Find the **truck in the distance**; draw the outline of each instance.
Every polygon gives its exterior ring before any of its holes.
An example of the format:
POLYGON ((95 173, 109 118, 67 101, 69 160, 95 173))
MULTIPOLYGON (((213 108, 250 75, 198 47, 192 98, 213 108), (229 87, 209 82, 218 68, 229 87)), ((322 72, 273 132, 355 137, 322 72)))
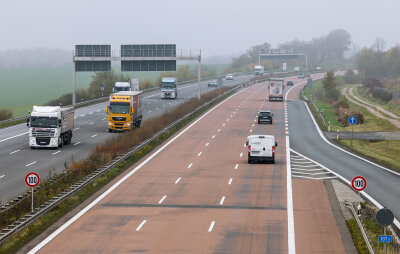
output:
POLYGON ((264 74, 264 66, 258 66, 256 65, 254 69, 254 74, 257 76, 263 76, 264 74))
POLYGON ((114 93, 122 91, 139 91, 139 79, 132 79, 131 82, 116 82, 114 86, 113 91, 114 93))
POLYGON ((71 143, 72 137, 72 130, 74 127, 74 110, 72 107, 64 108, 57 106, 33 106, 33 109, 27 121, 27 125, 29 128, 29 146, 33 149, 39 147, 48 147, 57 148, 71 143))
POLYGON ((283 101, 284 79, 269 79, 268 81, 269 97, 269 101, 283 101))
POLYGON ((112 94, 111 94, 109 98, 109 104, 106 109, 108 116, 108 128, 109 132, 131 130, 135 128, 139 128, 141 124, 143 116, 142 115, 142 104, 140 96, 142 92, 134 91, 124 91, 112 94))
POLYGON ((178 94, 177 85, 177 78, 173 77, 163 77, 160 84, 161 88, 161 98, 163 99, 167 98, 176 99, 178 94))

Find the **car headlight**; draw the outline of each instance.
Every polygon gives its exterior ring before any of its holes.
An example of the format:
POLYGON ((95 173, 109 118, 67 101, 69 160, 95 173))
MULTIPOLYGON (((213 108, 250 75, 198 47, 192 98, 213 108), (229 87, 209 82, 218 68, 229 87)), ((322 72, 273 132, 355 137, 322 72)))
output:
POLYGON ((126 123, 126 126, 130 126, 131 124, 130 123, 126 123))
POLYGON ((108 125, 111 126, 112 126, 112 122, 108 122, 108 125))

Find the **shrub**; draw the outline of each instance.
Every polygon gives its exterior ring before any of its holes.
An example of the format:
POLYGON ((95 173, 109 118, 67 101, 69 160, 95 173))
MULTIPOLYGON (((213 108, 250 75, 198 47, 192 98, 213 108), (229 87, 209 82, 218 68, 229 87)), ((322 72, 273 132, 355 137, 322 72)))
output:
POLYGON ((392 94, 383 90, 374 90, 376 91, 372 92, 373 97, 377 98, 385 102, 387 102, 391 100, 392 100, 392 94))
POLYGON ((1 110, 0 111, 0 121, 9 119, 13 117, 13 113, 8 109, 3 109, 1 110))
POLYGON ((352 71, 351 69, 347 71, 343 77, 343 78, 345 82, 345 83, 350 84, 357 84, 361 83, 360 80, 360 76, 355 74, 353 70, 352 71))
POLYGON ((332 103, 338 100, 340 96, 340 92, 336 88, 332 88, 328 90, 327 89, 326 95, 328 100, 331 100, 332 103))
POLYGON ((374 77, 369 77, 365 79, 364 78, 363 85, 367 88, 368 88, 370 93, 373 93, 376 89, 376 87, 383 87, 382 83, 376 78, 374 77))
POLYGON ((338 103, 335 103, 334 107, 336 111, 340 108, 347 109, 349 109, 349 104, 347 99, 345 98, 341 98, 341 99, 336 102, 338 103))

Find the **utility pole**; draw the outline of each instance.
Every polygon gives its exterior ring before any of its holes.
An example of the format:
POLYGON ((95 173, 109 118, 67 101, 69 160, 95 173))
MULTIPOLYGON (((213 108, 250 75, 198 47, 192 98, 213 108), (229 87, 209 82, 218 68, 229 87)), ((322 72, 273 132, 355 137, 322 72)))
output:
POLYGON ((198 58, 198 97, 199 101, 201 97, 201 83, 200 85, 201 81, 201 51, 200 49, 200 54, 198 58))

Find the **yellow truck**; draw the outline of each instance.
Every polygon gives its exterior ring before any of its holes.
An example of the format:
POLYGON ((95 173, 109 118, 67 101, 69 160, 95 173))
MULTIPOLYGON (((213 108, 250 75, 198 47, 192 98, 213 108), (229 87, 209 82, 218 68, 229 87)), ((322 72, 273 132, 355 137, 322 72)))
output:
POLYGON ((108 115, 108 128, 109 132, 131 130, 135 128, 139 128, 141 124, 143 116, 142 115, 142 104, 140 96, 142 92, 134 91, 122 91, 117 93, 111 94, 109 98, 109 105, 105 108, 108 115))

